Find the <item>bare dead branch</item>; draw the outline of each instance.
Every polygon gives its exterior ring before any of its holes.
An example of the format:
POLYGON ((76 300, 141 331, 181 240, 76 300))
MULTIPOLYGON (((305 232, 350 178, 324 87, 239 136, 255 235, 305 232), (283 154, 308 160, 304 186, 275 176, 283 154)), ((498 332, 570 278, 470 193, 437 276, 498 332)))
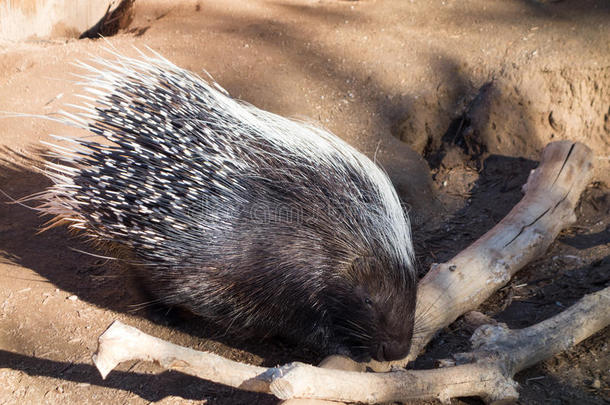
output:
POLYGON ((103 378, 121 362, 132 360, 154 361, 166 369, 176 370, 214 382, 249 391, 262 392, 268 392, 268 385, 271 380, 265 377, 266 368, 236 362, 208 352, 201 352, 180 346, 146 334, 133 327, 124 324, 116 320, 98 339, 98 351, 92 356, 93 361, 103 378))
MULTIPOLYGON (((421 319, 423 332, 415 334, 410 354, 406 359, 390 364, 403 366, 415 358, 436 332, 452 323, 461 315, 477 308, 496 291, 507 283, 515 273, 536 258, 544 254, 561 230, 576 221, 574 210, 581 194, 589 183, 593 172, 593 152, 584 144, 567 141, 552 142, 544 148, 539 166, 531 173, 524 188, 525 195, 503 220, 479 239, 448 262, 434 265, 420 282, 418 288, 416 319, 421 319)), ((372 367, 377 370, 388 370, 389 364, 372 363, 372 367)))

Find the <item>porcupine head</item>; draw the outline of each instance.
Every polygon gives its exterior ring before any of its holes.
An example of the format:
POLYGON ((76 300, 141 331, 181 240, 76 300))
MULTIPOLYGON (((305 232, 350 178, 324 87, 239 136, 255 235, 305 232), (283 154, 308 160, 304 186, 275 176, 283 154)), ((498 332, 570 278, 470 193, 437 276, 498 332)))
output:
POLYGON ((308 123, 287 119, 231 98, 222 88, 178 67, 158 55, 142 55, 137 59, 116 55, 111 59, 96 59, 90 64, 83 64, 86 102, 79 106, 80 112, 63 114, 61 121, 105 138, 101 143, 88 138, 60 139, 64 145, 54 148, 60 163, 48 162, 47 174, 55 184, 38 196, 42 201, 40 210, 55 217, 52 223, 65 222, 100 241, 129 249, 131 263, 148 290, 165 304, 181 306, 231 332, 283 336, 326 353, 345 353, 356 359, 394 360, 407 355, 413 333, 416 284, 410 226, 396 193, 386 174, 371 160, 329 132, 308 123))

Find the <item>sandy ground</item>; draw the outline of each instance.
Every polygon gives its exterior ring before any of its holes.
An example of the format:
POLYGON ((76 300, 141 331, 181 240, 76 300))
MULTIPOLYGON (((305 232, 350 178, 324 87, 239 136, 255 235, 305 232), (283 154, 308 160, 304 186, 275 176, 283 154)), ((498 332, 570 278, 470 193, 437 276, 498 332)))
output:
MULTIPOLYGON (((610 4, 606 1, 373 1, 155 1, 136 5, 132 25, 105 41, 59 38, 0 44, 0 111, 46 115, 77 99, 73 62, 104 54, 108 46, 130 56, 148 46, 179 65, 196 72, 207 71, 234 96, 281 115, 313 118, 385 166, 412 216, 418 256, 424 270, 431 263, 448 259, 498 222, 521 197, 520 190, 545 143, 559 139, 581 140, 596 152, 596 174, 578 206, 578 223, 561 234, 546 255, 530 265, 483 306, 482 311, 514 327, 523 327, 553 315, 585 294, 607 286, 610 276, 610 45, 610 4)), ((43 220, 30 209, 2 203, 0 207, 0 404, 49 403, 83 404, 205 403, 216 404, 277 403, 272 397, 250 394, 199 381, 175 372, 163 372, 149 363, 124 364, 103 382, 90 362, 99 335, 116 318, 152 334, 200 350, 211 350, 240 361, 269 365, 295 360, 318 362, 319 354, 278 341, 244 341, 224 336, 197 320, 139 307, 144 299, 120 266, 74 251, 92 249, 61 227, 37 234, 43 220)), ((523 404, 602 404, 610 401, 609 331, 605 330, 571 350, 518 375, 523 404)), ((17 198, 40 191, 50 183, 32 167, 38 160, 34 152, 51 133, 72 135, 74 131, 39 118, 0 118, 0 189, 17 198)), ((468 348, 470 329, 459 320, 433 341, 414 367, 431 367, 434 359, 468 348)), ((475 404, 478 400, 464 399, 454 403, 475 404)))

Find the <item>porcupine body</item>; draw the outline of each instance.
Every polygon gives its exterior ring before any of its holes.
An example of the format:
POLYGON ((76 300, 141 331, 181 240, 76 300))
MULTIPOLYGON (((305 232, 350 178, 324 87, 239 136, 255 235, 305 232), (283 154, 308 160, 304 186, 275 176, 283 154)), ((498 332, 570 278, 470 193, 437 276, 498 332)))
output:
POLYGON ((67 221, 72 228, 83 229, 97 240, 129 248, 140 279, 162 303, 185 307, 196 314, 233 331, 247 331, 267 336, 280 335, 312 346, 326 353, 341 352, 358 359, 392 360, 407 355, 412 334, 416 284, 409 223, 389 178, 369 159, 329 132, 308 124, 284 118, 231 98, 223 89, 157 56, 135 59, 119 56, 114 60, 95 59, 95 67, 81 64, 88 72, 84 77, 89 103, 83 104, 79 115, 65 114, 65 120, 109 140, 100 144, 88 138, 70 139, 73 147, 56 149, 64 162, 50 165, 48 172, 55 184, 43 193, 41 211, 55 216, 54 223, 67 221))

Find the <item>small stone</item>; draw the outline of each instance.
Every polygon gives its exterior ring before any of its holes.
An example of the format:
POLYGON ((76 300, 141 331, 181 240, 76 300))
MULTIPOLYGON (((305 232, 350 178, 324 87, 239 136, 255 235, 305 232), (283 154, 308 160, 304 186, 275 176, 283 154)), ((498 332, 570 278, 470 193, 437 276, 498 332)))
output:
POLYGON ((73 301, 77 301, 78 299, 79 298, 75 295, 70 295, 72 296, 67 297, 67 299, 73 301))

